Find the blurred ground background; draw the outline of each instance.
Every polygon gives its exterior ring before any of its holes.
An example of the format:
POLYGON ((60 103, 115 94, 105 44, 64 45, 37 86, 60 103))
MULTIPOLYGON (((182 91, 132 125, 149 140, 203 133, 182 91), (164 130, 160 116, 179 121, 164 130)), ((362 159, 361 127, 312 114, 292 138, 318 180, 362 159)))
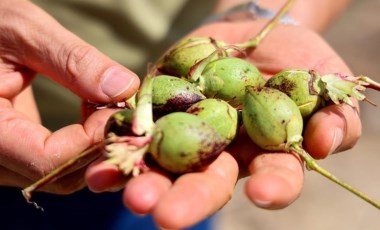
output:
MULTIPOLYGON (((244 195, 244 180, 240 181, 231 201, 221 210, 217 228, 219 230, 297 230, 342 230, 371 230, 380 229, 380 212, 376 209, 353 195, 314 172, 305 172, 305 182, 303 192, 300 198, 284 210, 270 211, 259 209, 252 205, 244 195)), ((380 0, 356 0, 348 10, 333 24, 325 34, 326 39, 343 58, 351 68, 355 75, 365 74, 380 82, 380 0)), ((380 161, 379 141, 380 133, 380 107, 374 107, 366 103, 362 103, 363 136, 354 148, 341 154, 337 154, 319 162, 320 164, 340 178, 357 187, 373 197, 380 199, 380 168, 378 168, 380 161)), ((380 95, 368 90, 366 94, 371 101, 380 105, 380 95)))

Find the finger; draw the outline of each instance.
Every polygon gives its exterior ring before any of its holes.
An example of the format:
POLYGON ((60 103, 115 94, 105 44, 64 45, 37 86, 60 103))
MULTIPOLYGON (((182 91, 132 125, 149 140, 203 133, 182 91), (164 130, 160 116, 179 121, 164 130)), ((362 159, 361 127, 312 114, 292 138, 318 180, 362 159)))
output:
POLYGON ((108 163, 104 161, 106 157, 101 157, 90 165, 89 166, 86 172, 85 179, 87 183, 89 189, 94 192, 116 191, 121 190, 126 182, 126 178, 117 166, 108 163))
POLYGON ((0 136, 5 137, 0 139, 1 159, 2 165, 15 172, 25 176, 34 181, 54 169, 59 165, 72 158, 91 145, 103 139, 105 122, 114 111, 107 109, 97 111, 86 120, 84 126, 76 124, 65 127, 52 133, 41 125, 37 124, 30 120, 22 114, 12 110, 10 103, 7 106, 4 99, 0 111, 0 136))
MULTIPOLYGON (((18 70, 17 67, 2 66, 1 59, 1 54, 0 56, 0 83, 1 81, 0 88, 0 97, 11 99, 13 98, 22 92, 29 84, 34 78, 36 74, 32 71, 27 69, 18 70), (10 70, 7 69, 10 68, 10 70)), ((0 44, 0 48, 1 50, 1 46, 0 44)))
POLYGON ((169 189, 172 184, 171 179, 163 173, 151 170, 134 177, 132 175, 124 176, 120 170, 114 165, 107 163, 104 158, 100 158, 88 167, 85 178, 89 189, 95 192, 113 191, 118 190, 124 187, 124 191, 123 200, 126 207, 138 214, 145 214, 150 213, 162 195, 169 189))
POLYGON ((86 187, 86 183, 84 179, 86 168, 82 167, 70 173, 66 174, 61 177, 60 177, 52 183, 49 183, 43 186, 39 189, 37 190, 55 194, 66 195, 71 194, 80 190, 86 187))
POLYGON ((136 177, 131 178, 127 183, 124 190, 123 197, 123 201, 126 207, 128 207, 132 211, 138 214, 146 214, 151 213, 154 208, 161 198, 170 188, 172 184, 171 179, 163 174, 152 171, 149 171, 136 177))
POLYGON ((291 154, 283 153, 270 153, 268 154, 262 154, 257 156, 251 163, 250 168, 251 175, 246 182, 245 187, 245 191, 247 196, 256 206, 267 209, 278 209, 286 207, 295 200, 300 195, 303 183, 303 168, 298 157, 291 154))
POLYGON ((250 175, 249 168, 250 165, 254 158, 258 155, 264 152, 263 151, 263 150, 258 147, 251 139, 247 133, 247 132, 244 126, 241 126, 237 135, 232 143, 230 143, 226 150, 231 154, 238 163, 239 165, 239 177, 245 177, 250 175))
POLYGON ((139 86, 139 78, 131 71, 118 64, 104 55, 95 48, 85 42, 69 31, 64 28, 55 20, 46 13, 28 1, 20 1, 18 7, 8 4, 9 12, 4 16, 8 17, 1 21, 7 21, 7 28, 12 28, 11 35, 11 39, 4 37, 8 46, 10 59, 14 62, 28 67, 50 77, 83 98, 98 102, 104 102, 120 100, 128 98, 135 93, 139 86), (23 13, 27 10, 28 14, 23 13))
POLYGON ((28 87, 14 98, 12 102, 15 109, 15 110, 27 115, 30 120, 35 122, 37 123, 41 123, 41 119, 39 115, 37 105, 35 101, 33 96, 32 87, 28 87))
POLYGON ((19 174, 12 171, 7 168, 0 165, 0 176, 1 174, 0 180, 0 184, 1 186, 20 187, 26 186, 32 183, 33 182, 29 179, 19 174))
MULTIPOLYGON (((84 168, 79 170, 74 172, 75 173, 68 174, 60 178, 56 181, 54 183, 48 184, 38 189, 38 191, 43 191, 56 194, 70 194, 84 188, 86 184, 83 178, 84 172, 84 168)), ((0 185, 10 187, 16 187, 21 189, 31 185, 36 181, 29 178, 6 168, 7 167, 0 166, 0 185)))
POLYGON ((312 116, 307 125, 304 134, 304 148, 315 158, 319 159, 327 157, 331 153, 342 151, 353 147, 360 137, 362 132, 362 127, 359 115, 358 114, 358 107, 352 107, 343 103, 342 105, 332 105, 322 109, 312 116))
POLYGON ((228 150, 239 163, 241 171, 248 167, 248 173, 240 172, 241 176, 249 176, 245 185, 245 192, 248 198, 257 206, 268 209, 277 209, 285 207, 294 201, 299 195, 301 191, 303 182, 303 169, 302 164, 298 157, 294 155, 285 153, 266 153, 252 142, 243 126, 242 127, 239 131, 236 141, 231 143, 228 150))
POLYGON ((163 194, 153 211, 153 215, 156 222, 160 227, 171 229, 178 229, 190 226, 206 218, 218 210, 230 200, 233 190, 237 180, 238 172, 238 166, 236 162, 230 154, 223 152, 205 171, 198 173, 190 173, 180 176, 174 183, 170 190, 163 194))

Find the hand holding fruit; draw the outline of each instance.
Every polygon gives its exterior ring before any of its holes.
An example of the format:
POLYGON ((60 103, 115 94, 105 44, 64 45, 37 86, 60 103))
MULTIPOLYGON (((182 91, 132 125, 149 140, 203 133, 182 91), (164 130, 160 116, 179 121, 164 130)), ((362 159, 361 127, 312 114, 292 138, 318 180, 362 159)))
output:
MULTIPOLYGON (((303 172, 302 165, 297 157, 284 153, 268 154, 254 145, 243 130, 237 139, 204 171, 184 174, 173 180, 166 174, 150 171, 128 181, 125 188, 124 199, 125 205, 140 214, 152 213, 159 224, 165 227, 180 227, 189 225, 218 210, 229 200, 239 174, 244 175, 250 174, 246 186, 246 195, 257 205, 264 208, 273 209, 286 207, 299 196, 302 188, 303 172)), ((253 63, 268 77, 284 69, 293 68, 312 69, 321 73, 337 72, 350 74, 349 69, 340 58, 326 43, 319 35, 305 28, 281 25, 275 28, 260 45, 255 51, 246 56, 246 60, 253 63)), ((360 120, 357 114, 358 110, 346 105, 332 105, 324 108, 312 116, 305 127, 304 140, 304 146, 314 158, 323 158, 334 152, 343 150, 352 147, 361 134, 361 127, 360 120)), ((239 43, 255 36, 263 24, 258 21, 236 23, 222 23, 210 24, 195 31, 190 36, 209 36, 227 43, 239 43)), ((103 191, 113 188, 121 187, 124 182, 117 169, 101 161, 96 161, 87 172, 87 180, 89 187, 96 191, 103 191)))

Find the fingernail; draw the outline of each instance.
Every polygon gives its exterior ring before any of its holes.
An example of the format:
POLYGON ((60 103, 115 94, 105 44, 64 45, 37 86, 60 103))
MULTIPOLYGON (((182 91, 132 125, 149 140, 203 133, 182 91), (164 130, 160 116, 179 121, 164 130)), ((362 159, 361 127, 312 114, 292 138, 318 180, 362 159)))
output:
POLYGON ((118 96, 130 88, 133 84, 137 77, 134 73, 129 71, 123 70, 119 67, 111 67, 111 68, 107 70, 104 74, 103 80, 102 80, 101 84, 101 88, 104 94, 105 94, 111 98, 114 98, 118 96))
POLYGON ((343 139, 343 130, 339 128, 336 128, 334 131, 334 135, 333 142, 330 149, 329 154, 329 155, 337 151, 339 147, 342 143, 343 139))
POLYGON ((270 208, 272 206, 272 202, 270 201, 268 201, 256 199, 253 201, 256 206, 262 208, 270 208))

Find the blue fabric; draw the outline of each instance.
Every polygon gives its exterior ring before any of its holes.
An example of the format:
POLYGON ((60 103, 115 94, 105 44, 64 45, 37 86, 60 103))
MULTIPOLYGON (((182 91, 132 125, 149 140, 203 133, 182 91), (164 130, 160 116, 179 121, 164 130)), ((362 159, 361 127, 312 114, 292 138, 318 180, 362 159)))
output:
MULTIPOLYGON (((78 229, 83 230, 87 229, 96 230, 109 230, 134 229, 153 230, 158 229, 154 223, 151 216, 137 216, 133 214, 124 207, 121 200, 121 193, 107 193, 95 194, 85 189, 71 195, 63 196, 41 193, 37 193, 33 194, 33 200, 43 207, 44 211, 38 210, 32 205, 26 202, 22 196, 20 189, 10 188, 0 188, 0 211, 1 229, 4 230, 10 229, 15 230, 73 230, 78 229)), ((189 230, 212 230, 214 216, 188 229, 189 230)))

